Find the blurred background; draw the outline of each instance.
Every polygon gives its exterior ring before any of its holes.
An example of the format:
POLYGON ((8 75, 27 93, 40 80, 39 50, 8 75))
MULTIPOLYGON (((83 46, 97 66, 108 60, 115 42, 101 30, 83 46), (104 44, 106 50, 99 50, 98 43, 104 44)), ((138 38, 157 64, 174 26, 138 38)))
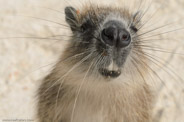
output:
POLYGON ((149 38, 149 44, 153 47, 146 50, 158 61, 154 60, 160 65, 153 65, 156 63, 149 63, 155 72, 150 73, 149 78, 156 95, 153 117, 155 122, 184 122, 184 41, 184 20, 184 0, 101 0, 100 2, 97 0, 40 0, 0 0, 0 122, 7 121, 36 121, 35 115, 36 101, 36 97, 35 93, 40 83, 40 80, 49 72, 64 48, 67 41, 67 37, 71 35, 70 29, 64 26, 58 24, 58 23, 65 24, 63 11, 66 5, 74 6, 80 9, 83 5, 91 3, 100 4, 98 5, 104 4, 113 6, 126 7, 133 12, 140 11, 144 14, 142 21, 145 25, 142 32, 152 31, 146 34, 144 38, 149 38), (52 35, 64 35, 66 36, 56 37, 52 35))

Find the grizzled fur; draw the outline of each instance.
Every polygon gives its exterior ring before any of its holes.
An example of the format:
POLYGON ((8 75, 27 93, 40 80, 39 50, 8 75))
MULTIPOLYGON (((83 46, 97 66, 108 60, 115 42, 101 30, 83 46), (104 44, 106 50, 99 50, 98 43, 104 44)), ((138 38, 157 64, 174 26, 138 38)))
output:
POLYGON ((94 5, 89 7, 85 7, 81 10, 77 10, 72 7, 68 7, 65 9, 66 21, 70 26, 73 33, 67 48, 66 49, 51 73, 43 79, 42 83, 38 91, 38 110, 37 115, 40 122, 151 122, 151 117, 152 95, 149 87, 141 76, 146 74, 147 69, 145 68, 146 59, 133 51, 135 47, 140 54, 144 52, 138 47, 133 46, 139 43, 139 39, 136 36, 138 32, 139 18, 138 14, 133 14, 123 8, 103 7, 98 7, 94 5), (117 50, 107 45, 102 41, 100 33, 102 30, 106 21, 116 20, 121 23, 124 28, 131 34, 131 44, 125 48, 117 50), (116 78, 104 77, 99 73, 99 69, 108 67, 113 61, 121 71, 121 75, 116 78), (140 57, 144 62, 139 61, 140 57))

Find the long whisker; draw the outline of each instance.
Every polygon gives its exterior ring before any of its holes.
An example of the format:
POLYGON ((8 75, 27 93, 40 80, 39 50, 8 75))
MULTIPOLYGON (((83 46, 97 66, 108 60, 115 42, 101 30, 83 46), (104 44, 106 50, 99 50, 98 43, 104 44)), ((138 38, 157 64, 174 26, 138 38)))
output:
MULTIPOLYGON (((147 84, 146 79, 144 78, 144 75, 142 74, 142 71, 141 71, 142 67, 139 67, 138 63, 139 63, 139 61, 137 61, 137 59, 131 56, 132 59, 132 62, 134 66, 137 70, 143 81, 144 81, 145 84, 147 84)), ((143 92, 144 98, 146 99, 146 102, 145 103, 148 105, 149 103, 147 101, 149 101, 147 97, 145 97, 146 95, 145 92, 143 92)), ((144 110, 142 110, 143 112, 144 110)), ((145 67, 145 66, 144 66, 145 67)), ((151 76, 151 75, 150 76, 151 76)), ((152 77, 151 77, 152 78, 152 77)))
MULTIPOLYGON (((140 47, 143 49, 149 51, 155 51, 161 53, 165 53, 177 55, 182 56, 184 56, 184 54, 175 52, 171 52, 166 50, 163 50, 154 48, 144 47, 140 47)), ((137 50, 136 48, 135 50, 137 50)), ((140 46, 141 46, 141 45, 140 44, 140 46)), ((135 45, 135 47, 136 47, 136 46, 135 45)))
MULTIPOLYGON (((53 35, 55 36, 43 37, 12 37, 0 38, 1 39, 28 39, 41 40, 49 40, 62 41, 71 41, 68 39, 63 40, 65 39, 58 39, 53 37, 62 37, 62 36, 74 38, 81 39, 80 37, 71 36, 61 35, 53 35)), ((77 43, 78 42, 83 43, 87 43, 88 44, 92 42, 88 42, 76 40, 77 43)), ((74 41, 75 41, 75 40, 71 40, 74 41)))
POLYGON ((142 15, 143 16, 139 16, 141 17, 135 22, 136 26, 139 22, 140 24, 140 22, 144 17, 146 14, 150 9, 151 3, 152 5, 152 0, 150 2, 150 3, 142 15))
POLYGON ((61 80, 62 79, 61 83, 60 84, 56 98, 56 102, 55 107, 57 107, 57 104, 59 96, 60 89, 64 82, 66 76, 72 71, 79 66, 93 54, 93 52, 90 53, 90 54, 85 57, 79 62, 74 65, 71 69, 60 78, 57 80, 57 82, 61 80))
MULTIPOLYGON (((167 86, 160 76, 158 74, 155 70, 154 72, 154 69, 150 67, 147 63, 140 58, 140 60, 136 60, 141 63, 149 69, 150 69, 151 72, 161 81, 162 85, 164 85, 168 90, 167 86)), ((133 52, 139 55, 140 56, 145 58, 144 55, 144 54, 136 52, 133 52)), ((149 59, 149 58, 148 57, 148 59, 149 59)))
MULTIPOLYGON (((169 89, 165 83, 160 77, 157 72, 152 69, 154 68, 152 68, 145 62, 140 58, 139 62, 140 62, 144 63, 142 64, 148 67, 152 72, 156 77, 157 75, 157 79, 158 77, 161 82, 163 86, 164 85, 167 89, 169 89)), ((135 52, 133 53, 137 53, 139 56, 144 57, 145 55, 146 54, 135 52)), ((172 96, 174 101, 176 102, 174 103, 177 103, 175 96, 172 94, 170 95, 172 96)), ((147 59, 152 62, 154 62, 148 57, 147 59)), ((177 105, 178 104, 176 104, 176 105, 177 105)))
MULTIPOLYGON (((60 78, 53 83, 50 87, 46 89, 43 93, 44 94, 58 82, 64 77, 70 73, 71 71, 77 67, 77 66, 74 65, 71 69, 71 70, 70 70, 66 73, 60 78)), ((61 61, 63 62, 69 60, 67 59, 71 59, 77 57, 86 53, 86 52, 83 53, 77 54, 67 58, 61 61)), ((76 65, 80 65, 78 62, 76 65)), ((84 60, 84 59, 83 58, 83 60, 84 60)), ((86 59, 85 58, 85 60, 86 60, 86 59)))
MULTIPOLYGON (((55 9, 46 7, 40 7, 51 11, 53 11, 60 14, 65 14, 65 13, 55 9)), ((66 18, 70 20, 76 24, 77 26, 77 23, 72 19, 66 16, 66 18)))
POLYGON ((97 57, 96 61, 91 69, 92 69, 92 75, 93 73, 95 77, 95 74, 97 77, 96 73, 97 75, 98 68, 98 64, 99 64, 101 57, 102 59, 102 54, 101 54, 97 57))
POLYGON ((142 78, 145 83, 146 83, 146 81, 141 71, 138 67, 138 65, 136 65, 137 61, 136 59, 131 56, 132 61, 131 59, 131 61, 134 66, 142 78))
POLYGON ((139 47, 143 48, 141 47, 148 49, 152 50, 151 49, 165 50, 166 51, 164 48, 162 48, 159 46, 158 45, 152 46, 154 44, 152 43, 151 42, 152 45, 149 45, 144 43, 142 44, 134 44, 132 45, 136 48, 139 47))
POLYGON ((143 28, 151 19, 155 16, 160 9, 162 7, 159 8, 152 14, 150 18, 141 25, 138 29, 139 30, 143 28))
MULTIPOLYGON (((26 75, 19 79, 22 80, 26 77, 26 76, 31 74, 43 68, 47 67, 56 63, 57 63, 57 61, 53 61, 55 62, 52 62, 48 64, 44 65, 32 70, 33 71, 31 71, 27 73, 26 74, 26 75)), ((72 56, 70 56, 60 61, 61 62, 68 61, 70 59, 75 58, 88 52, 84 52, 82 53, 76 54, 72 56)), ((73 46, 66 48, 69 49, 77 47, 82 47, 80 46, 73 46)))
MULTIPOLYGON (((150 60, 152 60, 153 63, 159 67, 161 67, 161 65, 164 65, 164 63, 163 60, 158 57, 158 56, 155 55, 151 55, 150 53, 144 53, 144 55, 150 58, 150 60), (161 65, 157 64, 160 63, 161 65), (159 62, 157 63, 157 62, 159 62), (153 57, 154 56, 154 57, 153 57)), ((177 73, 175 73, 172 69, 172 68, 169 67, 165 67, 165 68, 163 67, 162 70, 164 70, 169 76, 172 76, 174 78, 174 80, 176 80, 177 81, 177 79, 175 79, 173 75, 175 75, 176 77, 179 78, 179 80, 184 81, 179 75, 177 75, 177 73), (168 69, 170 72, 167 71, 166 69, 168 69), (171 73, 170 73, 171 72, 171 73)))
POLYGON ((147 31, 148 32, 144 32, 132 38, 139 37, 140 37, 151 32, 153 32, 157 30, 161 29, 168 26, 172 24, 173 23, 168 23, 170 24, 166 24, 155 28, 147 31))
POLYGON ((77 94, 75 99, 73 108, 71 116, 71 122, 73 122, 74 114, 76 106, 77 101, 82 87, 85 81, 87 74, 88 76, 89 71, 92 66, 94 62, 93 60, 89 67, 80 85, 77 91, 77 94))
MULTIPOLYGON (((133 65, 136 67, 139 67, 138 66, 138 62, 139 63, 141 62, 139 61, 134 57, 132 55, 131 57, 134 63, 133 65), (137 64, 137 65, 136 65, 136 64, 137 64)), ((141 72, 139 73, 144 81, 146 83, 147 83, 145 79, 140 70, 141 68, 141 66, 138 72, 141 72), (140 73, 141 73, 142 74, 140 74, 140 73)), ((153 77, 150 72, 147 72, 147 73, 150 77, 152 80, 152 81, 156 82, 155 81, 153 77)), ((146 68, 147 68, 144 64, 143 66, 146 68)), ((136 69, 137 69, 138 68, 136 68, 136 69)))
MULTIPOLYGON (((50 22, 59 25, 70 28, 68 25, 62 24, 58 22, 52 21, 52 20, 48 20, 43 18, 39 18, 39 17, 33 17, 33 16, 25 16, 25 15, 19 15, 19 16, 22 16, 22 17, 28 17, 33 19, 38 19, 39 20, 50 22)), ((18 16, 18 15, 17 15, 18 16)))
POLYGON ((158 34, 153 35, 141 38, 139 39, 143 39, 157 36, 163 35, 174 32, 183 30, 184 28, 178 28, 178 29, 167 31, 166 32, 162 32, 158 34))
POLYGON ((171 38, 154 38, 152 39, 144 39, 140 40, 139 38, 136 42, 131 42, 134 44, 135 43, 136 45, 137 42, 146 43, 150 43, 154 42, 158 41, 162 41, 166 40, 167 41, 171 40, 178 41, 178 40, 171 38), (151 41, 152 41, 153 42, 151 42, 151 41))
POLYGON ((60 14, 64 14, 64 13, 58 10, 52 8, 44 7, 39 7, 45 9, 52 11, 53 11, 60 14))

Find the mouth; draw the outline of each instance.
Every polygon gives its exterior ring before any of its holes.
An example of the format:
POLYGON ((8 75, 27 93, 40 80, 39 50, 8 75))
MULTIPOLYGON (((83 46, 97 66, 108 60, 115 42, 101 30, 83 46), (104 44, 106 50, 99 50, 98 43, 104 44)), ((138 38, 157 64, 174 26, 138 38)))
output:
POLYGON ((116 70, 109 70, 104 68, 100 68, 99 71, 102 76, 109 78, 118 78, 116 77, 120 76, 121 72, 120 70, 114 71, 116 70))

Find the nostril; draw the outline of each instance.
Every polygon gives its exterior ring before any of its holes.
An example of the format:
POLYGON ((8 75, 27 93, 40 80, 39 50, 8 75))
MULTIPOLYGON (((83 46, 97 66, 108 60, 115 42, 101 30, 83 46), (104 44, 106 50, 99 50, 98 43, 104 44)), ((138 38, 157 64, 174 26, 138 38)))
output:
POLYGON ((125 34, 123 34, 121 38, 122 41, 128 41, 130 37, 131 36, 127 33, 125 34))
POLYGON ((110 39, 113 40, 114 38, 114 33, 115 29, 111 27, 110 27, 106 29, 104 29, 104 35, 110 39))
POLYGON ((119 27, 111 26, 108 27, 103 29, 101 33, 101 37, 104 43, 109 45, 111 46, 115 46, 121 48, 125 47, 129 45, 131 40, 130 35, 130 33, 126 30, 119 27))
POLYGON ((129 45, 131 40, 129 32, 128 32, 125 30, 121 30, 119 36, 120 40, 118 45, 121 47, 125 47, 129 45))
POLYGON ((116 28, 112 27, 108 27, 108 28, 103 29, 102 34, 102 38, 104 42, 112 46, 114 42, 115 38, 117 38, 117 32, 116 28))

